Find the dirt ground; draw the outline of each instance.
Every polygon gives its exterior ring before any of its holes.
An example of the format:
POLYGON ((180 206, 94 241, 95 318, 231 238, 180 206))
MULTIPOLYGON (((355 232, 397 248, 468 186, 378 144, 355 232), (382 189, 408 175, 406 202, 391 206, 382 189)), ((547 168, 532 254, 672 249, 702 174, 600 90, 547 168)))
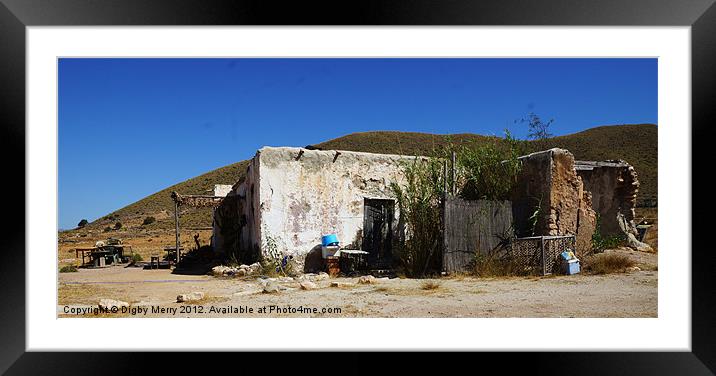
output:
POLYGON ((642 270, 602 275, 581 274, 568 276, 490 278, 450 277, 427 280, 401 279, 379 279, 373 284, 357 284, 358 278, 334 278, 316 282, 318 289, 301 291, 298 281, 277 281, 287 289, 275 294, 264 294, 258 277, 230 278, 202 275, 177 275, 168 270, 148 270, 119 266, 97 269, 81 269, 75 273, 59 273, 58 317, 381 317, 657 317, 658 254, 644 253, 623 249, 606 251, 625 254, 634 260, 642 270), (126 312, 76 314, 68 311, 95 308, 102 297, 131 303, 126 312), (200 301, 189 303, 176 303, 176 295, 202 291, 206 296, 200 301), (330 286, 337 281, 338 287, 330 286))

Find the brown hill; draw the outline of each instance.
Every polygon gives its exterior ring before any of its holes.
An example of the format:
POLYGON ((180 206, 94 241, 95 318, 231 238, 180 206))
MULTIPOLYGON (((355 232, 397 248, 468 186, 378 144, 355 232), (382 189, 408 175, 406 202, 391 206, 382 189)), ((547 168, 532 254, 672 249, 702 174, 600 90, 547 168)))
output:
MULTIPOLYGON (((632 164, 639 175, 642 184, 641 193, 642 197, 657 197, 657 126, 650 124, 634 124, 629 125, 601 126, 570 135, 555 137, 539 147, 561 147, 570 150, 579 160, 593 160, 622 159, 632 164)), ((206 173, 176 184, 107 215, 91 223, 88 227, 101 229, 118 221, 129 227, 140 226, 145 216, 155 216, 156 222, 144 227, 150 229, 173 228, 173 204, 169 194, 174 190, 184 194, 205 194, 212 189, 214 184, 227 184, 236 182, 244 176, 248 161, 241 161, 206 173)), ((421 155, 430 155, 435 148, 450 143, 484 142, 492 137, 470 134, 441 135, 407 132, 378 131, 374 132, 355 133, 314 145, 318 148, 394 154, 421 155)), ((210 209, 182 209, 181 225, 186 228, 198 228, 211 226, 212 214, 210 209)), ((538 148, 535 142, 529 141, 526 146, 533 151, 538 148)))

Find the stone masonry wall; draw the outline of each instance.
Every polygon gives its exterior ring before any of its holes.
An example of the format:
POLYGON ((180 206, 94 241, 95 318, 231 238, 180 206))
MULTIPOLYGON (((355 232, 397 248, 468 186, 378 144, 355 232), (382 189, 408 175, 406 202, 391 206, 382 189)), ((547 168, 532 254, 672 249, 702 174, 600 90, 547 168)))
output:
POLYGON ((596 215, 591 206, 591 195, 585 190, 581 179, 576 173, 573 155, 567 150, 555 148, 521 157, 522 167, 513 196, 513 213, 517 236, 575 235, 577 240, 577 253, 582 254, 589 251, 595 226, 596 215), (539 207, 534 227, 531 218, 539 207))

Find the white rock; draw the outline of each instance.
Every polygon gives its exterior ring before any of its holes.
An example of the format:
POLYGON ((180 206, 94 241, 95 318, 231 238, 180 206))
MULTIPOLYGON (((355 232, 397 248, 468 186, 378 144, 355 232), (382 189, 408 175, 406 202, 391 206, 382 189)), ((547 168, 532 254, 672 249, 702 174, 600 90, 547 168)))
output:
POLYGON ((106 310, 110 310, 114 308, 118 309, 124 307, 129 307, 129 303, 122 301, 110 299, 100 299, 99 304, 98 304, 101 309, 106 310))
POLYGON ((376 280, 374 276, 370 275, 365 275, 367 276, 361 276, 358 281, 359 284, 372 284, 376 282, 376 280))
POLYGON ((304 281, 300 283, 300 285, 301 289, 306 290, 312 290, 317 288, 317 285, 314 283, 310 281, 304 281))
POLYGON ((635 266, 627 268, 627 271, 641 271, 641 268, 637 266, 635 266))
POLYGON ((216 276, 222 276, 228 268, 224 266, 219 265, 212 268, 212 274, 216 276))
POLYGON ((261 264, 257 262, 258 263, 254 263, 250 265, 249 264, 249 269, 250 269, 252 273, 256 273, 260 271, 262 269, 261 264))
POLYGON ((197 301, 203 299, 205 295, 204 294, 203 292, 191 292, 193 293, 186 294, 182 294, 177 296, 177 302, 186 302, 197 301))
POLYGON ((314 277, 315 282, 316 281, 320 281, 329 279, 329 275, 327 273, 323 272, 322 272, 320 274, 314 277))
POLYGON ((277 283, 273 281, 269 280, 264 284, 263 289, 263 293, 277 293, 281 291, 279 290, 282 290, 281 286, 277 283))

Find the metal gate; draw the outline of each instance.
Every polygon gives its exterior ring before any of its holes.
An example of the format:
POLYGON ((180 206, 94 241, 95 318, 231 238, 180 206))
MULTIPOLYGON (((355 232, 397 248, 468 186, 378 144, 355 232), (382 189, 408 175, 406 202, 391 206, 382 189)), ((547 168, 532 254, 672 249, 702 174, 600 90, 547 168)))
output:
POLYGON ((537 274, 547 275, 559 272, 560 262, 559 258, 561 253, 567 250, 571 250, 576 254, 576 237, 572 235, 564 236, 540 236, 520 238, 514 239, 509 248, 509 255, 512 261, 518 265, 521 270, 537 274))

